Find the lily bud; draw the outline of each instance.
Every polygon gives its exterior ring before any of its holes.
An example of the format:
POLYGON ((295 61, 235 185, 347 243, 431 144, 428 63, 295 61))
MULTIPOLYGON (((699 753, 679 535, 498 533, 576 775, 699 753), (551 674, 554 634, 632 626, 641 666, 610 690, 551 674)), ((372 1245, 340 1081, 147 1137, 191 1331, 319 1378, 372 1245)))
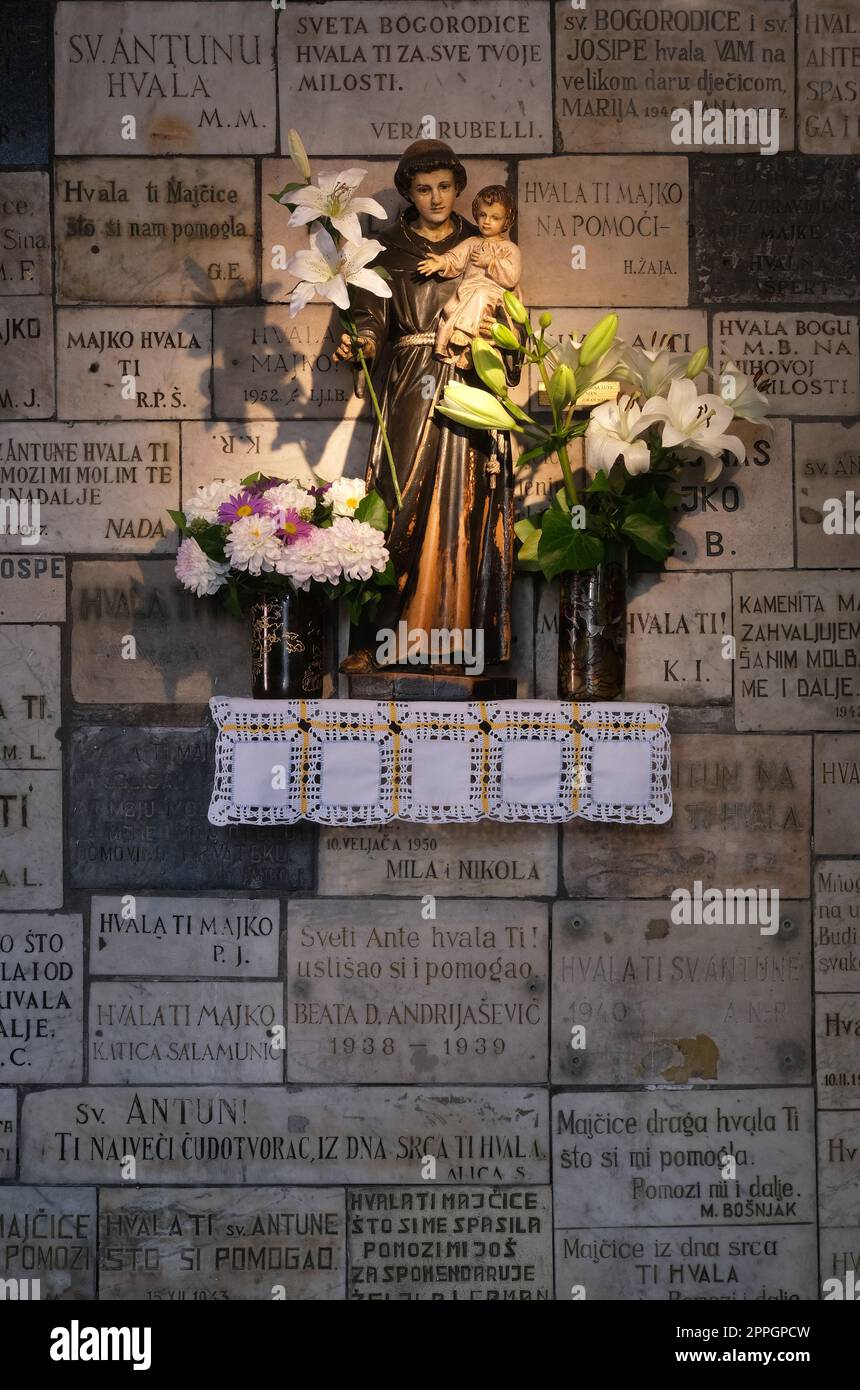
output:
POLYGON ((437 408, 443 414, 468 427, 495 430, 509 430, 518 428, 513 418, 496 398, 486 391, 457 382, 448 382, 443 399, 437 408))
POLYGON ((503 292, 503 301, 506 309, 512 320, 517 323, 524 325, 528 322, 528 311, 518 298, 510 291, 503 292))
POLYGON ((567 405, 575 400, 575 376, 569 365, 562 363, 554 369, 549 381, 548 394, 551 405, 557 410, 563 409, 567 405))
POLYGON ((600 358, 610 347, 615 337, 618 324, 618 315, 611 313, 606 315, 587 333, 580 350, 580 364, 585 366, 600 358))
POLYGON ((539 326, 543 329, 548 328, 552 322, 552 314, 548 311, 544 311, 539 318, 539 326))
POLYGON ((482 382, 498 396, 504 396, 507 384, 504 363, 498 349, 483 339, 477 338, 472 341, 471 348, 472 359, 476 371, 482 382))
POLYGON ((491 330, 491 334, 493 339, 499 346, 508 350, 520 350, 520 344, 517 338, 506 325, 498 323, 493 323, 491 330))
POLYGON ((685 374, 687 378, 692 380, 704 370, 707 364, 709 351, 706 345, 695 352, 690 359, 685 374))
POLYGON ((311 177, 311 169, 307 153, 298 132, 294 129, 289 128, 287 138, 289 151, 291 159, 304 178, 310 181, 311 177))

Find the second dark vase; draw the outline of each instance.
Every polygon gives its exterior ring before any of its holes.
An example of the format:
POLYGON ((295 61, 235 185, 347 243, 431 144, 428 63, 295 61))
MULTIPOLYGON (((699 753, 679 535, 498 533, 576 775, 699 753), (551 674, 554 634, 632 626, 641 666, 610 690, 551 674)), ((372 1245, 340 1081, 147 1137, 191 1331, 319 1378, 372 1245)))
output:
POLYGON ((594 569, 561 575, 560 586, 558 687, 559 698, 573 700, 616 700, 624 697, 627 612, 626 551, 611 552, 594 569))
POLYGON ((321 606, 311 595, 301 592, 297 594, 274 594, 258 600, 250 609, 251 629, 252 690, 253 699, 319 698, 322 693, 323 663, 323 623, 321 606))

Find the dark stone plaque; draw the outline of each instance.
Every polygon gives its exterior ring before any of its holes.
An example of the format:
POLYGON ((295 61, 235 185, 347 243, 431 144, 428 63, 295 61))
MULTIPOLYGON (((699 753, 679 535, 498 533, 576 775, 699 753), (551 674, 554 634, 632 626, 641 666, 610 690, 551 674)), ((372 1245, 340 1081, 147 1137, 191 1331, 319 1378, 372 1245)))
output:
POLYGON ((816 1234, 814 1225, 746 1226, 672 1225, 653 1230, 643 1227, 561 1228, 556 1231, 556 1299, 614 1300, 676 1302, 705 1300, 723 1303, 739 1301, 791 1301, 816 1298, 816 1234))
POLYGON ((60 1187, 5 1187, 0 1192, 0 1280, 4 1281, 3 1299, 78 1302, 95 1298, 97 1215, 97 1194, 94 1188, 78 1187, 72 1191, 60 1187), (10 1290, 4 1283, 18 1280, 18 1291, 10 1290))
POLYGON ((813 1091, 804 1087, 722 1090, 708 1094, 680 1089, 661 1092, 557 1092, 553 1099, 554 1215, 556 1230, 572 1228, 691 1226, 772 1226, 812 1224, 815 1218, 813 1091), (735 1177, 728 1175, 722 1154, 733 1157, 735 1177))
POLYGON ((856 201, 856 160, 781 153, 771 157, 697 158, 694 164, 695 218, 694 258, 697 290, 705 302, 747 302, 753 285, 761 302, 820 303, 854 299, 857 285, 856 265, 860 246, 856 201))
POLYGON ((438 1183, 473 1185, 546 1184, 549 1179, 547 1088, 492 1086, 348 1086, 290 1087, 274 1085, 153 1087, 115 1086, 30 1090, 24 1100, 21 1125, 21 1176, 24 1181, 124 1185, 119 1161, 125 1153, 136 1158, 136 1182, 145 1185, 219 1183, 329 1185, 410 1184, 429 1180, 433 1166, 438 1183))
POLYGON ((48 0, 6 0, 0 9, 0 165, 38 164, 47 161, 50 117, 50 94, 48 82, 48 0))
MULTIPOLYGON (((567 892, 571 897, 596 898, 668 897, 675 888, 701 880, 706 887, 728 886, 778 888, 781 897, 801 899, 808 893, 810 834, 810 742, 809 738, 699 733, 672 736, 672 782, 674 809, 671 822, 661 826, 618 826, 576 821, 563 827, 563 867, 567 892)), ((827 852, 843 853, 843 846, 827 846, 827 852)))
POLYGON ((15 1088, 3 1086, 0 1090, 0 1181, 13 1180, 16 1174, 17 1154, 17 1098, 15 1088))
POLYGON ((306 824, 290 827, 214 827, 207 820, 214 765, 214 729, 89 727, 77 729, 72 735, 69 862, 74 884, 95 889, 170 888, 181 882, 184 889, 240 889, 247 891, 312 888, 313 830, 306 824))
POLYGON ((449 1188, 428 1183, 422 1188, 395 1187, 353 1188, 346 1194, 349 1249, 349 1300, 386 1301, 422 1300, 443 1301, 546 1301, 552 1298, 552 1228, 550 1188, 543 1186, 449 1188))
POLYGON ((104 1190, 100 1200, 100 1294, 102 1300, 160 1301, 263 1300, 340 1300, 344 1298, 345 1264, 344 1191, 338 1188, 311 1189, 300 1187, 219 1187, 176 1190, 168 1188, 104 1190))

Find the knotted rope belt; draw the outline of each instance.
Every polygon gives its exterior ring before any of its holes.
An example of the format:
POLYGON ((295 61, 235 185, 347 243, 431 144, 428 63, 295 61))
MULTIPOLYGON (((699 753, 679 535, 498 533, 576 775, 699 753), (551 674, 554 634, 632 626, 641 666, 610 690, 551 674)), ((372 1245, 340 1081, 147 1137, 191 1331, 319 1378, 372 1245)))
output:
POLYGON ((419 332, 405 335, 393 341, 393 346, 394 350, 415 346, 433 344, 435 341, 436 336, 435 332, 419 332))

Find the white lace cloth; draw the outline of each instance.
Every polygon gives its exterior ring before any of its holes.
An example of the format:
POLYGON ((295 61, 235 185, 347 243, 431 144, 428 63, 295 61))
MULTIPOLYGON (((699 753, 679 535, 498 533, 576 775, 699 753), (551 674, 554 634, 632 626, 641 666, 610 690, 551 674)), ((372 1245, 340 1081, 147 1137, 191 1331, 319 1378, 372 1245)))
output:
POLYGON ((603 822, 661 824, 672 815, 667 707, 632 703, 577 703, 530 700, 462 702, 330 700, 257 701, 216 697, 209 702, 218 730, 215 780, 208 821, 220 825, 240 823, 270 825, 306 819, 323 824, 379 824, 394 820, 433 823, 483 820, 552 823, 578 818, 603 822))

